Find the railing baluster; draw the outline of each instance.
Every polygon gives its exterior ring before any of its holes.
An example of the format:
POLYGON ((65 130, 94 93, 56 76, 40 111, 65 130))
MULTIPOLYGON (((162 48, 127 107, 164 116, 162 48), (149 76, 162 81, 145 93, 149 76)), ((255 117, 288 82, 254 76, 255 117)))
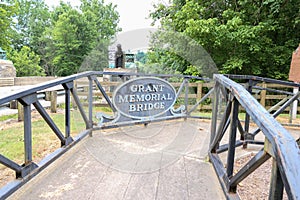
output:
POLYGON ((187 119, 188 113, 188 101, 189 87, 189 81, 186 77, 184 80, 185 84, 185 119, 187 119))
MULTIPOLYGON (((248 113, 246 111, 245 120, 244 129, 245 133, 248 133, 249 131, 250 121, 250 117, 248 113)), ((253 81, 250 79, 248 82, 247 90, 252 96, 252 89, 253 81)), ((240 138, 243 139, 245 138, 240 138)), ((245 145, 244 147, 246 147, 245 145)))
POLYGON ((24 177, 37 167, 37 165, 33 162, 32 157, 32 131, 31 112, 31 104, 36 102, 37 100, 37 94, 36 93, 32 94, 31 94, 19 99, 19 100, 23 107, 24 115, 24 167, 23 165, 21 171, 16 171, 16 177, 24 177))
POLYGON ((65 104, 65 136, 67 139, 70 135, 70 89, 67 89, 66 91, 65 102, 66 106, 65 104))
POLYGON ((234 162, 235 150, 236 135, 237 131, 238 121, 238 111, 239 103, 235 97, 232 102, 233 106, 232 104, 231 121, 230 131, 229 140, 229 146, 227 160, 227 176, 230 177, 233 175, 234 162))
POLYGON ((65 139, 63 135, 60 130, 53 121, 43 107, 39 101, 38 101, 34 103, 34 105, 37 110, 49 126, 57 136, 60 140, 62 144, 62 146, 65 145, 65 139))
POLYGON ((281 176, 278 166, 278 165, 275 158, 273 158, 272 167, 270 188, 269 195, 269 199, 272 200, 281 200, 283 198, 283 194, 284 186, 281 176))
MULTIPOLYGON (((71 91, 74 101, 73 103, 76 103, 76 107, 78 107, 80 113, 86 125, 87 130, 88 129, 93 127, 90 127, 89 121, 88 117, 87 117, 83 107, 78 96, 76 89, 72 88, 74 89, 71 89, 71 91)), ((73 106, 74 108, 74 105, 73 106)))
POLYGON ((31 105, 25 105, 23 106, 24 110, 24 139, 25 157, 25 165, 26 165, 32 162, 32 135, 31 118, 31 105))
POLYGON ((20 99, 19 100, 23 107, 24 119, 24 123, 23 121, 24 127, 24 141, 25 165, 30 164, 32 161, 32 140, 31 113, 31 104, 37 101, 36 93, 30 95, 28 95, 20 99))
POLYGON ((70 136, 71 128, 71 115, 70 111, 71 107, 70 102, 71 104, 70 93, 71 88, 73 88, 73 81, 72 81, 64 84, 63 85, 63 86, 65 90, 65 134, 66 144, 68 144, 72 140, 70 136), (67 141, 70 140, 69 142, 67 141))
POLYGON ((113 111, 114 112, 116 112, 116 109, 111 101, 109 97, 106 93, 105 91, 98 80, 96 79, 98 78, 94 78, 94 81, 97 87, 100 91, 108 104, 113 111))
MULTIPOLYGON (((211 127, 211 132, 210 145, 212 145, 214 140, 215 140, 217 127, 218 110, 219 94, 220 89, 219 84, 220 83, 216 82, 214 88, 215 88, 213 94, 213 105, 211 127)), ((213 154, 214 152, 215 154, 215 149, 211 149, 213 154)))
MULTIPOLYGON (((89 128, 92 128, 93 126, 93 77, 89 76, 88 78, 89 82, 89 87, 88 102, 88 107, 89 123, 89 128)), ((91 131, 90 136, 92 136, 92 132, 91 131)))
POLYGON ((255 170, 268 160, 270 157, 270 155, 266 153, 264 149, 262 149, 236 173, 230 180, 230 187, 236 187, 238 183, 239 183, 243 180, 255 170))
POLYGON ((219 141, 221 140, 224 135, 225 132, 228 127, 229 121, 230 112, 231 112, 232 103, 228 103, 226 107, 225 113, 224 113, 220 123, 214 139, 210 145, 210 151, 216 152, 217 150, 219 141))

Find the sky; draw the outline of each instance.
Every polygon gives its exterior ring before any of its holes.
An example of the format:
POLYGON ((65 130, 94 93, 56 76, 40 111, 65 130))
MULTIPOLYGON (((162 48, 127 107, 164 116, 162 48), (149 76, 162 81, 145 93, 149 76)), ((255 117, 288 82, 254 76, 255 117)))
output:
MULTIPOLYGON (((116 9, 119 13, 120 17, 120 22, 118 26, 122 28, 122 32, 131 31, 135 29, 148 28, 150 27, 152 21, 153 20, 149 19, 149 15, 150 11, 153 11, 153 4, 162 1, 160 0, 103 0, 108 3, 110 2, 118 6, 117 7, 116 9)), ((48 4, 50 7, 54 5, 54 6, 59 4, 59 0, 45 0, 46 4, 48 4)), ((80 5, 79 1, 77 0, 64 0, 62 1, 69 2, 74 6, 76 6, 80 5)))

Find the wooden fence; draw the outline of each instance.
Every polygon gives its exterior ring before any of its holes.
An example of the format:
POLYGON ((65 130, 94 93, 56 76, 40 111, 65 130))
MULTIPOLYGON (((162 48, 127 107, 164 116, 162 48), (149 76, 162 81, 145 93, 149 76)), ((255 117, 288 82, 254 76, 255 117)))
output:
MULTIPOLYGON (((266 109, 270 109, 276 103, 286 98, 289 98, 289 95, 280 93, 276 93, 261 89, 253 89, 253 95, 266 109)), ((20 77, 18 78, 0 78, 0 86, 19 86, 32 85, 55 79, 55 77, 20 77)), ((189 83, 189 93, 188 95, 190 102, 196 102, 202 98, 209 90, 209 89, 213 87, 213 83, 208 83, 199 82, 195 83, 189 83)), ((45 94, 44 99, 47 101, 51 101, 51 111, 56 113, 56 108, 58 92, 63 90, 63 88, 53 88, 50 90, 40 92, 45 94)), ((80 79, 76 81, 75 86, 78 92, 78 95, 84 98, 88 96, 88 89, 89 83, 87 79, 80 79)), ((279 90, 283 90, 289 92, 293 92, 293 87, 287 86, 271 83, 262 83, 255 85, 259 88, 269 88, 279 90)), ((102 77, 98 78, 109 97, 112 97, 113 93, 113 88, 120 84, 119 82, 103 81, 102 77)), ((104 98, 99 90, 94 90, 93 96, 95 100, 94 104, 100 106, 109 106, 104 100, 104 98)), ((202 111, 211 112, 212 109, 211 100, 207 100, 204 104, 199 105, 198 110, 202 111)), ((181 83, 171 83, 175 88, 179 88, 181 83)), ((12 102, 10 107, 15 108, 16 107, 16 103, 12 102)), ((289 112, 291 108, 287 108, 284 112, 289 112)), ((180 97, 184 99, 184 94, 181 94, 180 97)), ((298 112, 300 112, 300 106, 297 107, 298 112)))

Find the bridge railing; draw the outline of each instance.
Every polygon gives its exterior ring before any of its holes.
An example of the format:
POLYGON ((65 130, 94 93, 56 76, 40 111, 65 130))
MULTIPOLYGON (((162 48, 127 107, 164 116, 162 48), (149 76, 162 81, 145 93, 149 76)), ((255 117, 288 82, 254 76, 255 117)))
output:
MULTIPOLYGON (((0 105, 13 101, 17 101, 21 104, 23 112, 23 130, 20 130, 20 137, 23 143, 24 149, 23 153, 24 159, 21 164, 6 156, 0 151, 0 163, 16 172, 16 180, 1 188, 0 191, 0 199, 8 196, 59 157, 75 144, 88 135, 92 135, 92 131, 100 129, 119 126, 118 124, 109 126, 102 126, 96 123, 95 110, 94 104, 95 100, 95 90, 97 90, 99 95, 101 94, 104 99, 109 106, 113 113, 116 112, 110 96, 107 95, 109 89, 104 87, 105 83, 98 80, 108 75, 118 78, 119 82, 116 86, 126 79, 141 76, 154 76, 169 80, 172 79, 183 81, 176 88, 176 97, 180 98, 179 102, 185 105, 180 115, 174 116, 174 118, 201 117, 192 115, 200 104, 204 102, 207 97, 211 94, 213 90, 196 101, 192 107, 188 107, 189 101, 189 84, 190 80, 209 81, 200 77, 165 75, 151 75, 111 72, 85 72, 70 76, 53 80, 47 82, 32 86, 28 89, 17 91, 11 94, 3 95, 0 98, 0 105), (32 141, 34 136, 32 128, 33 122, 32 107, 34 107, 43 120, 50 128, 58 139, 60 143, 60 147, 37 163, 33 160, 33 145, 32 141), (64 119, 63 126, 59 125, 57 121, 54 120, 40 101, 38 94, 42 91, 63 86, 64 99, 62 109, 64 109, 64 119), (74 136, 71 132, 71 112, 75 105, 85 126, 84 130, 74 136), (84 79, 88 84, 87 91, 85 91, 85 97, 83 102, 81 93, 80 95, 75 83, 75 81, 84 79)), ((165 118, 152 119, 154 121, 164 120, 165 118)), ((149 123, 149 121, 140 121, 137 123, 149 123)), ((136 121, 130 122, 129 120, 128 124, 136 124, 136 121)))
POLYGON ((231 78, 229 79, 235 80, 244 85, 244 86, 260 103, 264 107, 274 116, 274 118, 278 117, 280 114, 289 112, 289 119, 281 122, 283 125, 300 126, 292 121, 296 118, 297 112, 299 112, 300 107, 293 102, 300 101, 299 95, 300 95, 299 91, 300 85, 299 83, 262 77, 255 76, 251 75, 234 75, 230 74, 224 76, 231 78))
MULTIPOLYGON (((80 101, 74 88, 74 81, 80 78, 87 77, 91 85, 97 73, 92 72, 85 73, 79 74, 55 80, 33 86, 29 89, 20 90, 13 93, 12 94, 2 95, 0 99, 0 104, 4 104, 16 100, 22 105, 23 115, 23 130, 19 131, 24 134, 22 138, 24 149, 24 160, 22 164, 10 159, 1 152, 0 159, 0 163, 15 171, 16 175, 16 180, 1 188, 0 193, 0 198, 5 198, 26 182, 32 177, 47 166, 65 152, 72 146, 87 135, 92 133, 92 107, 89 106, 88 112, 85 111, 80 101), (38 164, 33 161, 33 146, 32 139, 33 141, 32 125, 33 121, 32 114, 32 106, 36 110, 51 129, 59 140, 61 144, 61 148, 58 149, 39 163, 38 164), (61 130, 48 113, 39 100, 38 95, 39 91, 45 90, 57 86, 63 86, 65 93, 64 97, 65 109, 64 130, 61 130), (71 94, 76 103, 86 127, 84 131, 80 133, 74 138, 71 135, 71 114, 70 100, 71 98, 71 94)), ((92 100, 90 97, 89 99, 90 103, 92 100)))
MULTIPOLYGON (((213 114, 211 126, 211 136, 209 152, 209 158, 214 167, 224 191, 228 198, 238 198, 237 191, 238 184, 247 177, 266 161, 271 157, 273 161, 272 166, 271 180, 269 194, 269 199, 282 199, 284 188, 289 199, 300 199, 300 150, 295 140, 253 96, 241 85, 231 80, 223 75, 215 75, 213 114), (247 144, 260 144, 265 146, 248 162, 239 170, 234 169, 235 156, 237 148, 241 146, 247 147, 247 144), (254 140, 253 135, 249 133, 249 118, 257 127, 256 131, 262 131, 265 141, 258 141, 254 140), (241 109, 245 110, 247 119, 244 124, 240 119, 239 112, 241 109), (222 160, 219 155, 223 153, 227 154, 226 161, 222 160), (229 135, 229 142, 226 142, 225 135, 229 135), (238 131, 240 134, 238 139, 238 131)), ((299 98, 297 94, 294 98, 299 98)))

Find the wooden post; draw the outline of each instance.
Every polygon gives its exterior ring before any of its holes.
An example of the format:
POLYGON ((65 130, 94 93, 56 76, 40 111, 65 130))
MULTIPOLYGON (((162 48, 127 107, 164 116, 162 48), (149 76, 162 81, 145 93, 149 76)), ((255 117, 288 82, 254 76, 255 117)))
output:
MULTIPOLYGON (((291 118, 294 119, 296 119, 297 115, 297 112, 298 102, 296 99, 293 103, 292 108, 292 113, 290 114, 292 114, 291 118)), ((298 87, 294 87, 293 89, 293 93, 295 94, 299 92, 299 88, 298 87)))
POLYGON ((24 114, 23 105, 19 102, 17 103, 18 113, 18 121, 24 121, 24 114))
MULTIPOLYGON (((77 105, 72 95, 71 94, 71 99, 72 107, 73 109, 77 109, 77 105)), ((73 89, 74 90, 77 92, 77 82, 75 79, 73 89)))
POLYGON ((56 113, 57 111, 57 91, 52 91, 50 92, 51 96, 50 94, 51 98, 50 99, 51 101, 51 106, 50 107, 51 113, 56 113))
POLYGON ((17 109, 18 107, 18 101, 16 100, 12 100, 11 102, 10 100, 10 104, 9 108, 12 109, 17 109))
POLYGON ((271 179, 269 195, 269 199, 275 200, 279 199, 278 200, 283 198, 284 185, 283 182, 279 169, 279 168, 276 162, 275 158, 273 158, 272 165, 271 179))
MULTIPOLYGON (((266 95, 266 90, 262 90, 261 92, 260 99, 260 104, 264 107, 265 107, 266 95)), ((263 89, 264 88, 268 87, 267 86, 267 85, 264 81, 262 84, 263 89)))
POLYGON ((51 101, 51 91, 46 91, 45 94, 45 101, 51 101))
MULTIPOLYGON (((197 86, 197 101, 200 101, 202 97, 202 93, 203 83, 198 83, 197 86)), ((199 105, 198 107, 199 111, 201 109, 201 105, 199 105)))

